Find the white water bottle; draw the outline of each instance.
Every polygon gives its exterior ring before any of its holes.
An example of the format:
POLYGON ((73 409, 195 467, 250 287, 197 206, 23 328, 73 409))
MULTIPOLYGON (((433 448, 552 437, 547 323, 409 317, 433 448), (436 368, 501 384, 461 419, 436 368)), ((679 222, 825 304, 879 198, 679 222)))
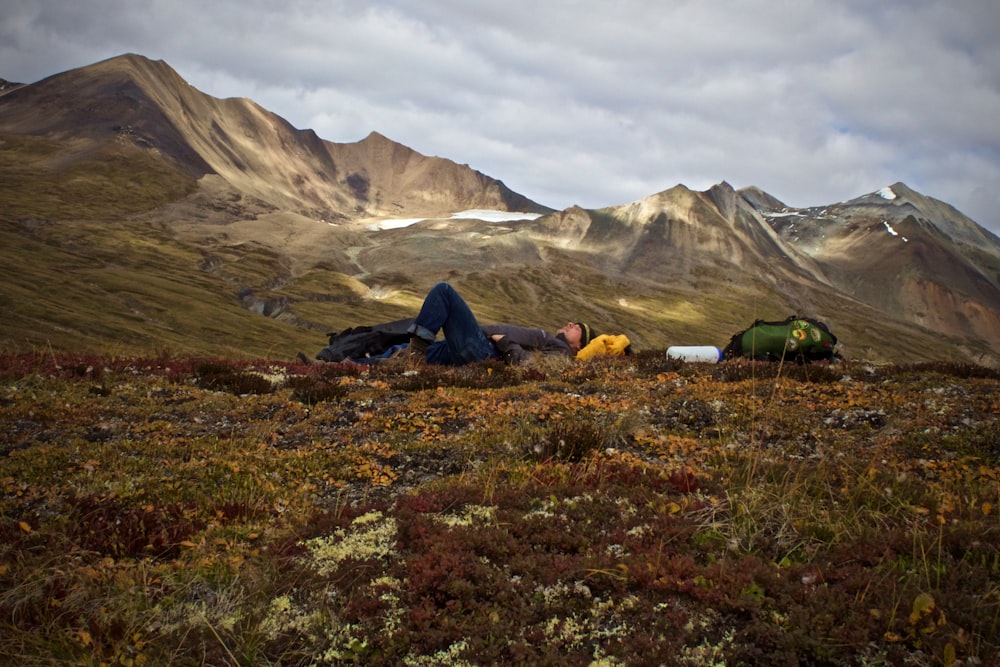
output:
POLYGON ((671 346, 666 351, 666 357, 681 360, 687 362, 694 362, 717 363, 721 361, 723 357, 722 350, 714 346, 671 346))

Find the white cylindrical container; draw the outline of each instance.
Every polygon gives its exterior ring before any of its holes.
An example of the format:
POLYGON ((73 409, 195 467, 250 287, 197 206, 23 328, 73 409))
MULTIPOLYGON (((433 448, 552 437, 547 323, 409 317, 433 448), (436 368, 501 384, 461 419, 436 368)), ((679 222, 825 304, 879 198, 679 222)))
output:
POLYGON ((723 356, 722 350, 714 346, 671 346, 666 351, 666 357, 676 359, 688 362, 696 362, 717 363, 721 361, 723 356))

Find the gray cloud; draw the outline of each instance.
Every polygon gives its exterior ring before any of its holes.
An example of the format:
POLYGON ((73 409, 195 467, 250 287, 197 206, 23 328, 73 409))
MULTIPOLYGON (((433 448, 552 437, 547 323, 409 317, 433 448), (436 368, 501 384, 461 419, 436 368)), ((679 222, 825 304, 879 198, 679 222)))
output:
POLYGON ((164 60, 200 90, 217 97, 244 96, 331 141, 355 141, 375 130, 423 153, 447 157, 504 180, 510 187, 550 206, 607 206, 637 199, 681 183, 700 190, 725 179, 737 187, 756 185, 792 205, 819 205, 854 197, 899 180, 924 193, 951 203, 996 233, 1000 225, 1000 43, 992 33, 1000 22, 1000 6, 991 0, 861 2, 730 0, 710 3, 674 0, 570 0, 497 2, 385 0, 364 3, 335 0, 239 1, 150 3, 149 8, 123 0, 8 0, 0 14, 0 77, 27 82, 129 51, 164 60))

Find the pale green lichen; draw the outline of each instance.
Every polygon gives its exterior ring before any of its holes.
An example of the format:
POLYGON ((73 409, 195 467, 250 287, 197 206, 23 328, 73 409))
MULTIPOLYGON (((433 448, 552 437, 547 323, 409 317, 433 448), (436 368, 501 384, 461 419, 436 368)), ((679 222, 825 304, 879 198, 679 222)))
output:
POLYGON ((441 665, 448 665, 454 667, 472 667, 473 663, 459 658, 467 648, 468 643, 467 640, 463 639, 436 653, 431 655, 421 656, 416 656, 408 655, 402 663, 408 667, 435 667, 441 665))
POLYGON ((263 378, 275 386, 282 386, 288 381, 288 374, 287 369, 272 366, 266 369, 260 369, 250 372, 263 378))
POLYGON ((621 517, 624 519, 630 518, 634 516, 638 513, 638 508, 635 507, 630 498, 620 497, 614 501, 619 510, 621 517))
POLYGON ((266 614, 259 624, 258 629, 264 637, 273 641, 283 634, 290 633, 301 636, 311 634, 311 630, 323 621, 317 612, 309 612, 296 605, 288 595, 274 598, 268 607, 266 614))
MULTIPOLYGON (((313 565, 320 574, 329 574, 345 561, 352 559, 387 558, 396 552, 397 525, 394 519, 385 517, 381 512, 373 511, 356 518, 347 529, 339 529, 331 536, 307 540, 306 545, 310 551, 313 565)), ((338 664, 362 661, 371 649, 370 639, 358 625, 329 622, 325 629, 325 638, 329 647, 315 658, 314 665, 338 664)), ((382 633, 391 634, 401 628, 406 612, 401 604, 400 595, 404 582, 394 577, 383 575, 370 580, 365 587, 371 595, 386 603, 386 610, 382 620, 382 633)))
MULTIPOLYGON (((597 664, 615 664, 610 657, 604 655, 600 647, 602 641, 616 639, 630 634, 633 630, 621 616, 622 612, 627 612, 639 602, 637 597, 629 595, 616 602, 613 598, 592 598, 592 604, 587 615, 574 614, 567 616, 559 615, 548 618, 542 627, 546 639, 552 646, 577 649, 589 646, 594 646, 593 658, 597 664)), ((553 597, 576 595, 590 598, 590 588, 581 582, 577 582, 571 587, 564 584, 553 588, 549 593, 553 597)))
POLYGON ((653 531, 652 527, 647 524, 642 524, 634 527, 627 531, 626 535, 630 537, 641 537, 648 534, 651 534, 653 531))
POLYGON ((489 524, 493 522, 496 514, 496 507, 476 505, 467 505, 460 514, 437 515, 435 518, 438 522, 451 527, 489 524))
POLYGON ((311 554, 314 566, 320 575, 330 574, 343 562, 350 559, 361 560, 372 558, 386 558, 395 553, 396 547, 397 525, 393 518, 387 518, 378 510, 356 517, 348 529, 338 529, 333 535, 309 539, 305 543, 311 554))
MULTIPOLYGON (((678 656, 679 664, 715 667, 726 667, 725 653, 735 644, 735 629, 729 628, 723 634, 719 641, 713 643, 706 640, 695 646, 684 646, 678 656)), ((689 633, 696 630, 703 631, 717 624, 720 619, 719 615, 711 609, 703 612, 691 614, 684 630, 689 633)), ((657 606, 658 611, 667 606, 664 602, 657 606)))
POLYGON ((729 628, 718 642, 713 644, 705 641, 696 646, 684 646, 678 656, 679 664, 712 667, 725 667, 727 663, 725 655, 727 650, 734 644, 734 630, 729 628))
POLYGON ((407 611, 400 603, 401 602, 399 593, 402 589, 403 581, 390 576, 384 576, 373 580, 369 585, 373 593, 377 595, 378 599, 386 604, 387 608, 383 620, 383 628, 386 633, 391 634, 402 627, 407 611))
POLYGON ((369 643, 366 639, 359 639, 354 636, 355 631, 360 631, 359 626, 352 624, 347 624, 329 629, 326 638, 334 645, 316 657, 313 666, 342 664, 345 662, 358 663, 368 651, 369 643))

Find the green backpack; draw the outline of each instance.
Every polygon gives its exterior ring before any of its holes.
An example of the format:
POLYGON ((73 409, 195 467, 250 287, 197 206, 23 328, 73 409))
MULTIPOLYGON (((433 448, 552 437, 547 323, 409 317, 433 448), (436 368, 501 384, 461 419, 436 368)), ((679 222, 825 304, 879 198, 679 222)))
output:
POLYGON ((723 359, 747 357, 757 360, 777 361, 782 359, 799 363, 806 363, 819 360, 832 360, 840 358, 834 349, 838 340, 825 323, 809 318, 803 318, 793 315, 785 320, 778 322, 755 321, 750 327, 734 335, 723 351, 723 359))

